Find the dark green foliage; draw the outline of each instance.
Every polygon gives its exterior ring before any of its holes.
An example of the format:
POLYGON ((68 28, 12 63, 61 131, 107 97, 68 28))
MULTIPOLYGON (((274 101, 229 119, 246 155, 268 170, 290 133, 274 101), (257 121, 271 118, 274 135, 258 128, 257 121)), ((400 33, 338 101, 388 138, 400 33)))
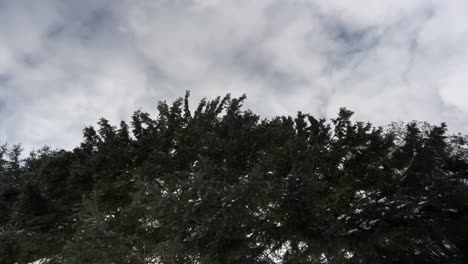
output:
POLYGON ((461 135, 448 136, 445 124, 434 126, 425 123, 393 124, 386 129, 351 120, 353 113, 343 108, 331 122, 299 112, 296 117, 278 117, 263 119, 242 107, 245 98, 218 97, 211 101, 204 100, 191 112, 187 95, 171 104, 160 102, 157 107, 159 114, 156 119, 139 110, 134 113, 130 126, 123 122, 113 127, 106 118, 99 120, 97 128, 85 127, 83 143, 72 151, 40 149, 21 161, 21 146, 0 146, 0 263, 26 263, 39 259, 55 263, 289 263, 468 263, 468 139, 461 135))

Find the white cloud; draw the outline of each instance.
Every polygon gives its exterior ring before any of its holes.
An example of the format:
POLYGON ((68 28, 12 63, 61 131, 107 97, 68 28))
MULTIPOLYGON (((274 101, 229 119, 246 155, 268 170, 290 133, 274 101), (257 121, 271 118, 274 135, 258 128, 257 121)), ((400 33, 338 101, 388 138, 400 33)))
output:
POLYGON ((356 118, 384 124, 391 121, 419 119, 434 122, 446 121, 454 131, 468 132, 468 122, 464 117, 468 112, 468 94, 466 70, 468 36, 466 12, 468 5, 465 0, 437 1, 389 1, 297 0, 221 1, 211 0, 151 1, 147 0, 87 1, 9 1, 0 8, 0 33, 3 38, 0 42, 0 138, 13 142, 23 142, 27 148, 38 147, 44 144, 69 148, 78 144, 82 128, 105 116, 114 122, 128 118, 138 107, 153 113, 156 100, 172 100, 192 89, 193 100, 231 93, 237 96, 243 93, 248 95, 247 106, 263 115, 292 114, 299 110, 319 115, 334 116, 340 106, 347 106, 356 112, 356 118))

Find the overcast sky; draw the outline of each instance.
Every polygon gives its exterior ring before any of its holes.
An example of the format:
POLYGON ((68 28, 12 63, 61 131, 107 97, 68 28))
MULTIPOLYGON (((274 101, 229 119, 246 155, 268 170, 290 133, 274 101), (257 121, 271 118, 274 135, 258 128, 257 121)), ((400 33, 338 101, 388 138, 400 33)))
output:
POLYGON ((426 120, 432 123, 447 122, 452 132, 468 133, 468 0, 419 0, 230 0, 0 0, 0 142, 23 143, 25 149, 38 148, 45 144, 68 149, 79 144, 83 127, 95 123, 101 115, 116 123, 122 119, 128 120, 133 111, 140 108, 154 114, 157 101, 174 99, 184 95, 184 90, 191 90, 193 100, 231 93, 236 96, 246 93, 248 98, 245 106, 266 117, 295 113, 300 110, 322 117, 334 117, 341 105, 356 112, 356 119, 382 124, 392 121, 426 120))

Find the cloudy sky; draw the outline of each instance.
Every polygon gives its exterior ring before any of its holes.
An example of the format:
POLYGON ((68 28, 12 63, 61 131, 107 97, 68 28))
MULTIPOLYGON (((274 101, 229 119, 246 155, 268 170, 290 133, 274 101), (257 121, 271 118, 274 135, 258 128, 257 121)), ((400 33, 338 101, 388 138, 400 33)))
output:
POLYGON ((247 107, 264 116, 294 114, 299 110, 319 116, 333 117, 342 105, 356 112, 356 119, 385 124, 391 121, 425 120, 434 123, 446 121, 453 132, 468 133, 468 1, 464 0, 254 0, 13 0, 0 0, 0 142, 22 143, 27 150, 47 144, 55 147, 70 148, 80 143, 82 127, 95 123, 101 115, 115 122, 128 118, 138 107, 153 114, 158 100, 171 100, 184 95, 184 90, 191 90, 193 100, 231 93, 236 96, 247 93, 247 107))

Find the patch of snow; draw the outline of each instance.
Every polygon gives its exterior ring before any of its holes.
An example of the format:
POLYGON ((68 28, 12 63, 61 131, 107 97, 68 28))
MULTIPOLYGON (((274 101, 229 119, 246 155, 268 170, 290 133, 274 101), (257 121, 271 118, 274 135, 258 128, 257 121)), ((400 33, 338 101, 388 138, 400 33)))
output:
POLYGON ((372 220, 368 222, 362 222, 360 225, 360 227, 366 230, 368 230, 372 228, 379 220, 380 222, 380 219, 374 219, 376 220, 372 220))
POLYGON ((363 190, 359 190, 355 192, 355 196, 358 198, 363 199, 367 197, 366 192, 363 190))
POLYGON ((442 241, 442 242, 444 246, 448 249, 452 249, 452 245, 451 245, 445 240, 442 241))
POLYGON ((28 263, 29 264, 44 264, 48 262, 50 260, 47 258, 42 258, 40 259, 39 259, 35 261, 28 263))
POLYGON ((351 259, 354 255, 354 253, 349 251, 347 251, 344 253, 344 257, 347 259, 351 259))
POLYGON ((388 200, 386 199, 388 198, 384 197, 380 199, 376 202, 379 203, 384 203, 388 200))
POLYGON ((319 260, 320 260, 320 263, 327 264, 328 262, 328 260, 325 254, 323 253, 322 253, 319 260))
POLYGON ((408 204, 402 204, 400 205, 399 205, 395 208, 400 209, 406 206, 408 204))
POLYGON ((110 215, 105 215, 104 218, 105 221, 107 221, 114 218, 116 216, 112 214, 108 214, 110 215))
POLYGON ((343 163, 339 163, 337 166, 338 171, 339 170, 343 170, 344 168, 344 167, 343 163))
POLYGON ((287 241, 283 243, 278 249, 274 250, 271 248, 266 250, 265 255, 274 263, 280 264, 284 262, 284 256, 285 256, 287 251, 292 249, 289 241, 287 241))
POLYGON ((159 257, 148 257, 145 259, 145 263, 152 264, 157 264, 162 263, 161 258, 159 257))
POLYGON ((355 214, 359 214, 363 212, 363 210, 361 209, 355 209, 354 212, 355 214))
POLYGON ((275 203, 271 203, 271 201, 268 205, 269 208, 274 208, 272 209, 277 208, 279 207, 279 204, 275 203))
POLYGON ((361 228, 365 230, 368 230, 372 228, 372 226, 369 226, 366 222, 362 222, 360 225, 361 228))
POLYGON ((343 214, 339 216, 338 215, 337 220, 341 220, 345 218, 346 216, 346 214, 343 214))
POLYGON ((307 243, 301 241, 301 242, 298 243, 298 247, 300 251, 301 251, 305 250, 308 246, 307 243))

